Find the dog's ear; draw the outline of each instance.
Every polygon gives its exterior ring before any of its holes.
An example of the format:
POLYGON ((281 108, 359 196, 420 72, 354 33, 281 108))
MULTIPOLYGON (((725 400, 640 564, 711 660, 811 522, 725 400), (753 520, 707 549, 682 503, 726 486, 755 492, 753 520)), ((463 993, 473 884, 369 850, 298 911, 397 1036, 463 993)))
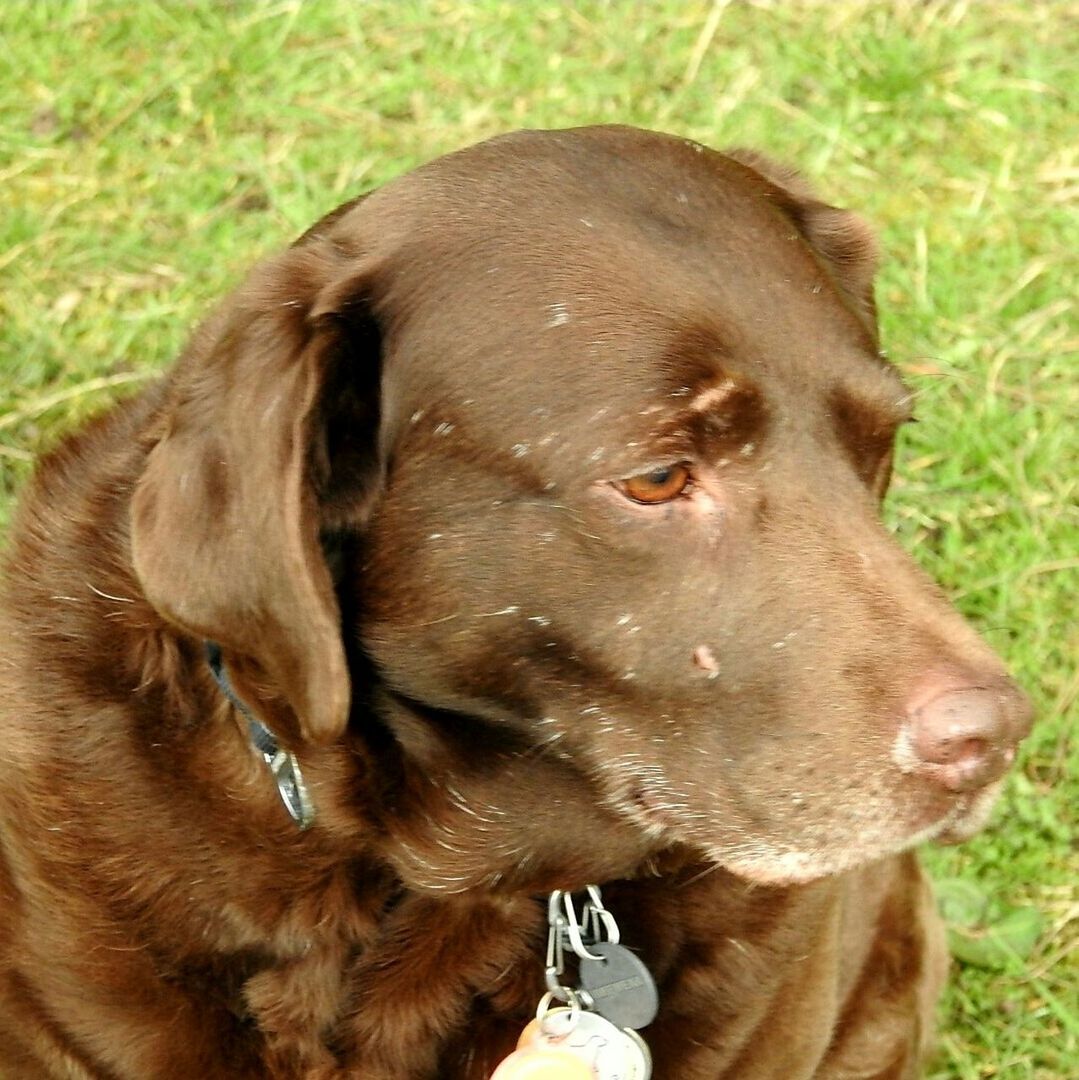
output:
POLYGON ((133 562, 147 598, 169 622, 257 663, 289 701, 301 737, 321 744, 334 740, 346 727, 351 694, 334 585, 320 543, 322 532, 361 525, 378 491, 377 438, 380 368, 377 331, 365 304, 369 273, 325 242, 297 246, 258 268, 236 294, 199 331, 174 372, 167 401, 147 435, 148 461, 133 496, 131 520, 133 562))
POLYGON ((832 277, 876 338, 876 310, 873 285, 879 262, 879 249, 872 231, 866 222, 855 213, 821 202, 803 177, 794 170, 780 164, 753 150, 737 148, 723 151, 726 155, 760 174, 783 195, 779 205, 831 272, 832 277))

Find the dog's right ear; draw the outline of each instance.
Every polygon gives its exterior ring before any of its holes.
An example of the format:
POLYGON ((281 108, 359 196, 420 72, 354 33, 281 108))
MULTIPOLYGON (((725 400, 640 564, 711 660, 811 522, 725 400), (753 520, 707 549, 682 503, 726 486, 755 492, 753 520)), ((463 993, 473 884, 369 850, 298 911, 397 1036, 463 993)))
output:
POLYGON ((319 542, 323 530, 362 526, 381 485, 377 446, 380 374, 379 336, 367 304, 372 270, 317 237, 260 266, 229 302, 200 329, 172 375, 168 400, 148 434, 147 465, 134 493, 131 516, 133 562, 147 598, 167 620, 257 664, 281 690, 296 718, 296 735, 321 744, 337 738, 347 723, 351 694, 334 585, 319 542))
POLYGON ((780 206, 831 273, 836 283, 851 302, 853 308, 875 339, 877 335, 876 310, 873 285, 879 262, 879 249, 872 231, 863 219, 853 212, 832 206, 819 200, 806 180, 795 170, 778 163, 758 152, 743 148, 733 148, 723 151, 727 156, 756 172, 784 196, 780 206))

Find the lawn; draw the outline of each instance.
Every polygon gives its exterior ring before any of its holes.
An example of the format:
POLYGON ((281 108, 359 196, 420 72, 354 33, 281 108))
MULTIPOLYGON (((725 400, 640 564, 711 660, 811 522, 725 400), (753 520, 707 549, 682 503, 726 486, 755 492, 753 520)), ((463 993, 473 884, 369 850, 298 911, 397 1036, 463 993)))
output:
POLYGON ((897 533, 1003 655, 1036 700, 1040 718, 989 831, 961 848, 926 852, 948 905, 957 957, 934 1077, 1064 1080, 1079 1075, 1079 863, 1075 845, 1079 782, 1076 734, 1079 568, 1077 296, 1077 12, 1068 0, 759 2, 367 0, 253 3, 5 0, 0 18, 0 530, 34 456, 79 420, 134 389, 173 357, 194 320, 259 256, 280 247, 331 206, 430 157, 506 129, 617 121, 676 131, 712 145, 751 145, 800 166, 830 201, 859 208, 877 225, 887 256, 878 291, 887 350, 917 392, 920 423, 906 433, 887 514, 897 533))

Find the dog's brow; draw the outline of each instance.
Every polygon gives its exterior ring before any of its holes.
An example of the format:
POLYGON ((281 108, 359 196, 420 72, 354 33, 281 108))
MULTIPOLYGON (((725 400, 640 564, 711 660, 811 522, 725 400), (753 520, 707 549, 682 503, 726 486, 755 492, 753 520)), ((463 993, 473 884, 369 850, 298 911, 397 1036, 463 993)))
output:
POLYGON ((727 375, 722 369, 723 358, 734 355, 734 348, 726 342, 716 328, 705 323, 696 323, 672 329, 660 358, 660 366, 671 396, 692 400, 694 396, 723 386, 727 375))
POLYGON ((688 405, 689 410, 693 412, 701 412, 722 406, 738 388, 736 382, 728 377, 722 377, 712 384, 699 389, 688 405))
POLYGON ((878 420, 884 425, 894 426, 908 421, 912 418, 914 395, 896 371, 890 367, 877 368, 872 379, 844 380, 834 387, 831 396, 833 403, 842 402, 847 409, 878 420))
POLYGON ((768 422, 768 412, 764 397, 756 385, 750 380, 714 371, 707 381, 696 380, 692 386, 685 388, 684 397, 686 403, 673 414, 665 425, 663 433, 672 444, 677 443, 707 457, 723 456, 733 451, 739 451, 759 439, 768 422))

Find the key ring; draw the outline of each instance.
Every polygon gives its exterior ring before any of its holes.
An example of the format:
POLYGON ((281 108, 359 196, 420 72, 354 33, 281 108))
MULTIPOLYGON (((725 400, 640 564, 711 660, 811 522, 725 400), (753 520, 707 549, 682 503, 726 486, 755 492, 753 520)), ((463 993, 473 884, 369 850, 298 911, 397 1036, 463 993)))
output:
POLYGON ((581 1000, 576 991, 567 987, 558 988, 566 993, 566 997, 562 999, 553 991, 546 992, 540 999, 536 1012, 536 1019, 543 1031, 549 1035, 548 1031, 544 1026, 544 1022, 552 1011, 551 1004, 557 998, 564 1000, 569 1007, 568 1032, 576 1027, 582 1008, 581 1000))
POLYGON ((654 981, 641 960, 619 943, 620 931, 612 914, 604 907, 599 887, 587 885, 579 919, 572 894, 562 889, 548 894, 548 934, 545 971, 546 990, 514 1050, 498 1067, 492 1080, 522 1080, 539 1066, 544 1075, 590 1075, 598 1079, 650 1080, 651 1062, 647 1046, 635 1030, 653 1021, 659 1003, 654 981), (576 978, 565 976, 567 942, 580 962, 574 965, 576 978), (565 979, 580 986, 563 984, 565 979))

